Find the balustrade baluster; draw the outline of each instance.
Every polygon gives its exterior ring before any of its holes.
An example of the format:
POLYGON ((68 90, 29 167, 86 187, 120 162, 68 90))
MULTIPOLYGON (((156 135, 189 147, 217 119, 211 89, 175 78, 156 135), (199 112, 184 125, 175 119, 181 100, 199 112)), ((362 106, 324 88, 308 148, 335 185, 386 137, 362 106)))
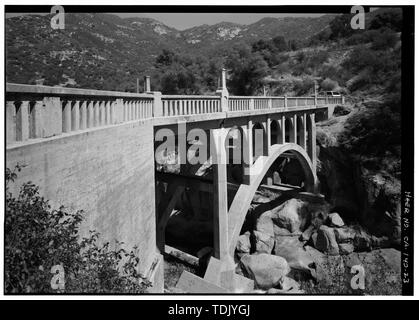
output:
POLYGON ((14 101, 7 101, 6 104, 6 135, 7 143, 10 143, 16 141, 16 109, 14 101))
POLYGON ((21 101, 21 102, 17 110, 16 117, 16 140, 19 141, 24 141, 28 139, 29 137, 29 101, 21 101))
POLYGON ((87 125, 87 102, 84 100, 83 100, 80 105, 79 123, 79 129, 82 130, 86 129, 87 125))
POLYGON ((62 131, 65 132, 70 132, 71 130, 71 101, 64 101, 63 110, 62 120, 63 125, 62 125, 63 127, 62 131))
POLYGON ((76 131, 79 130, 80 120, 80 105, 78 100, 76 100, 73 105, 71 111, 71 129, 72 131, 76 131))

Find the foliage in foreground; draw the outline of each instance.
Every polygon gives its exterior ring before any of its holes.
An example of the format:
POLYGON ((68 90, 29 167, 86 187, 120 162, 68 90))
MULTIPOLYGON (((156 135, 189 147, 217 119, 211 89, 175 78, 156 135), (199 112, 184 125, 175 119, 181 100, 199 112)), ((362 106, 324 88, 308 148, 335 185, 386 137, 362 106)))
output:
MULTIPOLYGON (((123 249, 112 250, 109 243, 99 244, 99 233, 90 231, 90 236, 79 241, 78 230, 83 218, 83 211, 73 213, 67 212, 62 206, 57 210, 53 210, 47 201, 39 195, 39 188, 30 182, 23 184, 16 199, 9 190, 10 184, 14 182, 21 167, 16 165, 15 170, 6 169, 6 204, 5 227, 5 292, 9 294, 20 293, 143 293, 150 284, 138 274, 137 269, 139 259, 134 252, 136 248, 129 252, 123 249), (65 278, 61 278, 62 270, 65 278)), ((117 242, 116 246, 122 245, 117 242)))

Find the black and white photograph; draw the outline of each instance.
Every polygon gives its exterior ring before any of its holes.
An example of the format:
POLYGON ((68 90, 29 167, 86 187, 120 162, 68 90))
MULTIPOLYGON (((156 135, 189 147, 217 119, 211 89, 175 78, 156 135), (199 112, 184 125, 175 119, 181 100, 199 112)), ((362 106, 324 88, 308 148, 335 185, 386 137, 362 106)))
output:
MULTIPOLYGON (((413 296, 414 110, 414 6, 326 5, 284 6, 276 2, 269 6, 247 5, 165 6, 92 5, 80 2, 75 5, 15 5, 11 3, 4 6, 4 122, 4 203, 2 233, 3 292, 5 296, 163 295, 167 296, 198 295, 274 297, 331 296, 413 296)), ((249 316, 247 307, 225 309, 229 313, 249 316)), ((171 312, 183 314, 177 305, 171 312)))

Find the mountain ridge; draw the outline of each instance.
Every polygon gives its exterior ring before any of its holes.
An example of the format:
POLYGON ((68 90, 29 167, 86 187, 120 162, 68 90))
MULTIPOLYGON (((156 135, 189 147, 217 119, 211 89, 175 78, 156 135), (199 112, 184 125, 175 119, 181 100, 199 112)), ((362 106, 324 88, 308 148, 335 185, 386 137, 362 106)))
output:
POLYGON ((231 22, 222 22, 212 25, 202 25, 182 30, 168 26, 156 19, 145 17, 131 17, 123 18, 114 14, 100 13, 67 13, 64 30, 53 30, 50 26, 51 15, 29 15, 10 17, 5 19, 6 43, 6 81, 31 84, 40 83, 47 85, 72 85, 81 87, 111 89, 119 88, 118 83, 126 81, 132 82, 132 78, 153 70, 156 57, 165 49, 204 57, 223 50, 241 42, 249 44, 261 39, 268 39, 280 35, 287 39, 305 39, 327 27, 335 15, 326 15, 315 18, 300 17, 272 18, 266 17, 252 24, 244 25, 231 22), (114 79, 117 72, 119 80, 114 79))

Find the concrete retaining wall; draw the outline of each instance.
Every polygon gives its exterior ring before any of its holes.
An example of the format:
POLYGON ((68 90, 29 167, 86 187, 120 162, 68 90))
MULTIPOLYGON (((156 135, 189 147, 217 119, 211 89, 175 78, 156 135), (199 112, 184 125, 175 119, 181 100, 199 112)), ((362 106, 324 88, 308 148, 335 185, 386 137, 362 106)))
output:
POLYGON ((85 210, 85 220, 81 229, 81 235, 88 235, 88 230, 95 229, 101 233, 101 239, 112 242, 116 239, 125 243, 128 249, 137 244, 141 261, 140 271, 146 273, 156 257, 154 178, 153 127, 150 119, 90 130, 89 131, 65 134, 57 137, 38 139, 8 147, 6 154, 6 167, 13 168, 17 162, 28 165, 20 172, 13 191, 24 182, 29 180, 39 186, 41 195, 50 200, 54 208, 63 205, 72 210, 85 210))

